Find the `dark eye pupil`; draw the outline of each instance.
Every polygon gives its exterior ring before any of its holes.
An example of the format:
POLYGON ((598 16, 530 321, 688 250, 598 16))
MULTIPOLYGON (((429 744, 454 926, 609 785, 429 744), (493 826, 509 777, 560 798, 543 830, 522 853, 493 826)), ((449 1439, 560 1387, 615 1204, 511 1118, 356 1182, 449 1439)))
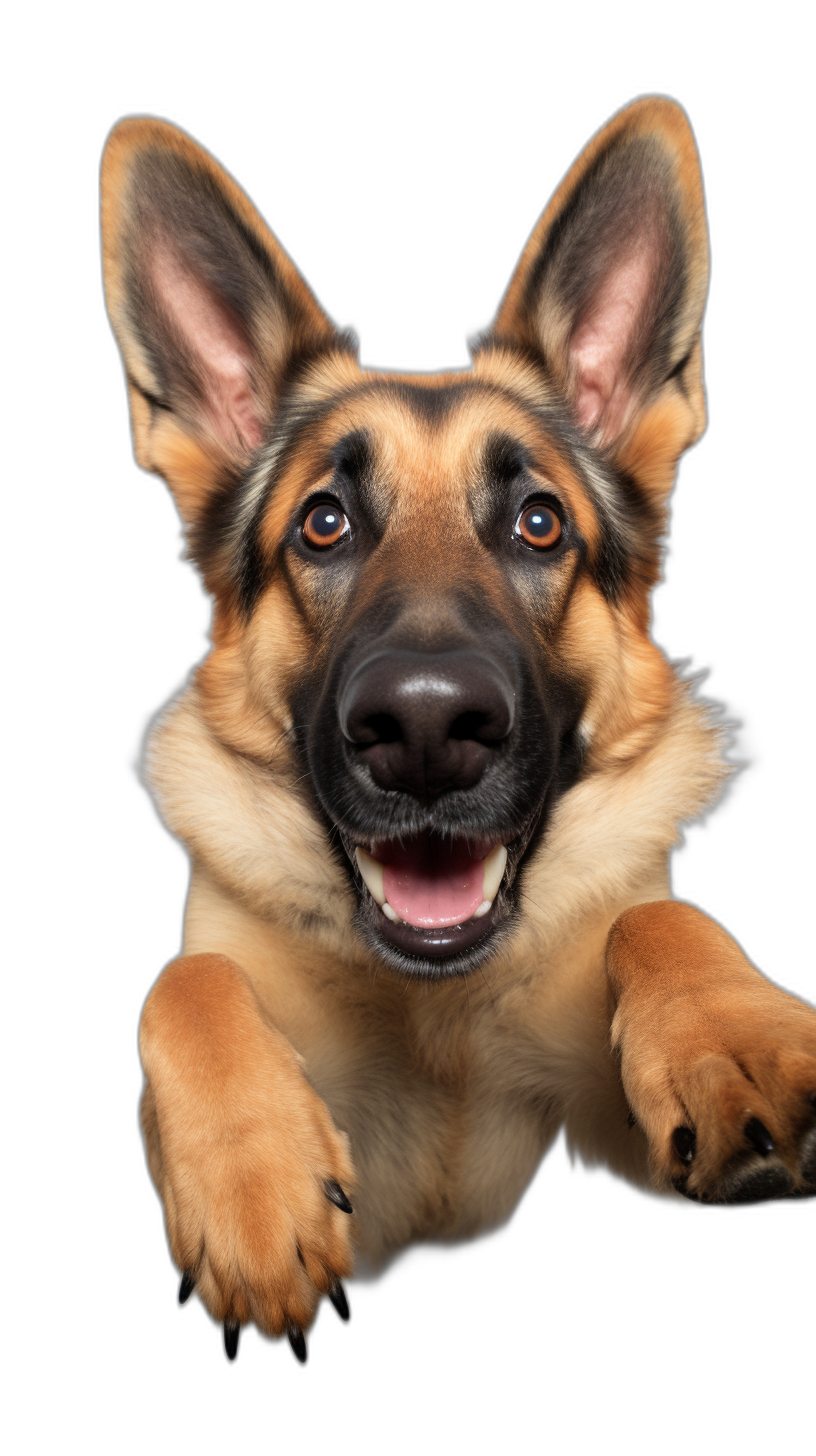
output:
POLYGON ((526 529, 531 535, 542 538, 547 536, 554 530, 554 519, 552 513, 542 507, 537 507, 526 512, 524 520, 526 529))
POLYGON ((341 518, 339 512, 333 507, 319 507, 311 513, 309 522, 311 530, 318 536, 330 536, 336 533, 341 524, 341 518))

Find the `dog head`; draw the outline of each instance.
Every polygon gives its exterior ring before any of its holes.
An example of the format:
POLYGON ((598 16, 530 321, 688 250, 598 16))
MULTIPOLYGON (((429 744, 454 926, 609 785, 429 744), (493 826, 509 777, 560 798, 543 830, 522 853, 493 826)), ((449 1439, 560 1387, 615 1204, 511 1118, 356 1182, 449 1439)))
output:
POLYGON ((379 959, 413 976, 463 973, 490 955, 514 921, 524 870, 558 800, 583 774, 612 771, 651 742, 667 711, 672 677, 648 635, 648 593, 657 576, 666 500, 679 455, 704 428, 700 327, 707 283, 707 246, 701 181, 693 139, 682 110, 666 100, 644 100, 624 110, 596 137, 562 183, 528 243, 492 328, 476 346, 472 371, 434 376, 400 376, 359 369, 352 340, 335 329, 246 197, 209 156, 173 127, 150 120, 125 120, 112 133, 103 163, 103 236, 108 307, 125 362, 138 461, 166 478, 175 496, 194 556, 214 599, 213 650, 197 675, 208 723, 223 743, 290 779, 324 823, 357 896, 356 929, 379 959))

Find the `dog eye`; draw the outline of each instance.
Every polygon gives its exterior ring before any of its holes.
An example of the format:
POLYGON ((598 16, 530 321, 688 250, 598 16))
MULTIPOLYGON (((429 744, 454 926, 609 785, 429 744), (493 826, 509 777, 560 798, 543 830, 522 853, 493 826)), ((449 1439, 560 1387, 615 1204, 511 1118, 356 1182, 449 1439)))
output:
POLYGON ((303 523, 302 534, 310 546, 321 549, 333 546, 350 533, 350 524, 347 517, 340 507, 331 503, 324 502, 312 508, 303 523))
POLYGON ((538 549, 550 549, 558 543, 562 535, 562 524, 553 507, 542 503, 535 503, 526 507, 520 514, 515 525, 515 534, 528 545, 538 549))

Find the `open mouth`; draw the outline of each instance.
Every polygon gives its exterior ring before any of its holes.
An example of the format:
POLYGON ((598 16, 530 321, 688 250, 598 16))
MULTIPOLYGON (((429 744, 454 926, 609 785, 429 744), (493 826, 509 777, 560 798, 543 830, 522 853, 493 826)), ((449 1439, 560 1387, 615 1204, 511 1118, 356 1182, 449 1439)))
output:
POLYGON ((368 849, 356 845, 355 856, 361 877, 379 911, 377 929, 381 937, 403 953, 435 960, 455 956, 471 949, 493 929, 493 909, 507 867, 507 848, 500 842, 470 838, 449 838, 427 832, 400 839, 375 841, 368 849))

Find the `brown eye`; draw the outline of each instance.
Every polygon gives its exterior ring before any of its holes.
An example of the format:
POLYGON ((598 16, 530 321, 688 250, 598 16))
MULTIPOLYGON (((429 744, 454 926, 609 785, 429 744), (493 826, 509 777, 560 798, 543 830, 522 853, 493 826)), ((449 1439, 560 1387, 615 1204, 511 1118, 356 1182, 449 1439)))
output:
POLYGON ((521 513, 516 523, 515 532, 527 545, 540 549, 550 549, 558 543, 562 534, 562 524, 554 509, 542 503, 537 503, 526 507, 521 513))
POLYGON ((329 503, 323 503, 312 508, 305 520, 302 528, 303 536, 310 545, 317 548, 326 548, 334 545, 349 533, 349 520, 339 506, 329 503))

